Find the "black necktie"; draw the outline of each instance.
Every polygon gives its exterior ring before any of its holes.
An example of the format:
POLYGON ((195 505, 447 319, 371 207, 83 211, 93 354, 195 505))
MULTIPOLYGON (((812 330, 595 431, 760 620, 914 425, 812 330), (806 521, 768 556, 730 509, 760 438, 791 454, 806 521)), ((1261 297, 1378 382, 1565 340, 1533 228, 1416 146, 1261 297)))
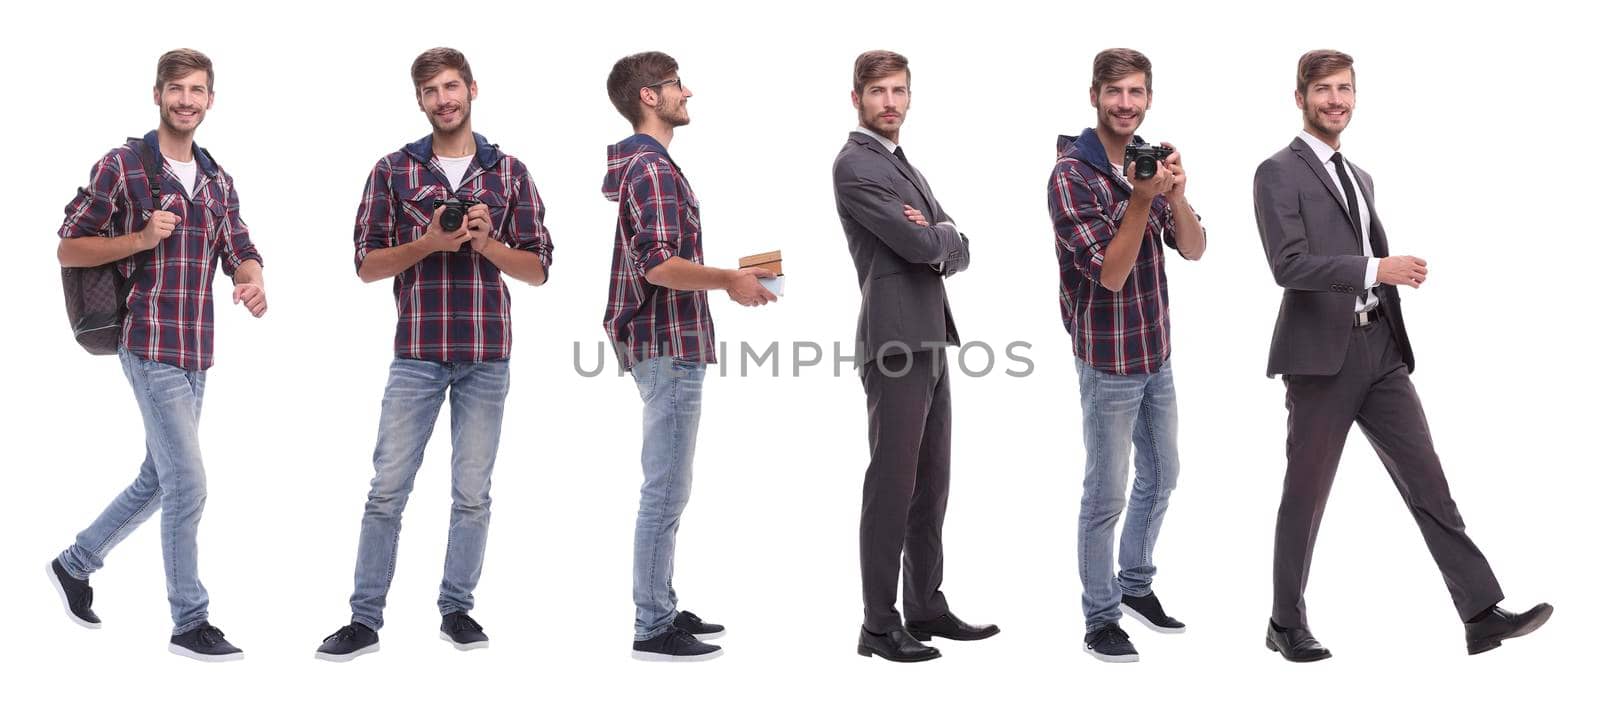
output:
POLYGON ((908 161, 902 148, 897 146, 893 152, 894 156, 909 168, 910 166, 908 161))
MULTIPOLYGON (((1341 153, 1336 151, 1332 157, 1345 197, 1347 210, 1354 226, 1359 243, 1365 238, 1357 195, 1351 178, 1345 167, 1343 158, 1341 153)), ((1360 299, 1363 304, 1367 302, 1369 295, 1368 290, 1361 293, 1360 299)), ((1377 249, 1369 244, 1373 254, 1377 255, 1377 249)))
POLYGON ((1353 183, 1345 167, 1341 153, 1335 152, 1332 157, 1344 193, 1347 210, 1359 241, 1364 238, 1362 225, 1357 196, 1353 183))

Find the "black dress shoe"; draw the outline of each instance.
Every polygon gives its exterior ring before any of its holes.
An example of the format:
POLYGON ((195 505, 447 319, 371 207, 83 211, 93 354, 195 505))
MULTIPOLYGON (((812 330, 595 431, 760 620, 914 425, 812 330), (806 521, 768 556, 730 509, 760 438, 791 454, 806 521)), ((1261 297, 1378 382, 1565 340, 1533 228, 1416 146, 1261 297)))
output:
POLYGON ((997 626, 990 624, 975 625, 966 623, 948 612, 936 618, 920 621, 906 621, 906 631, 918 641, 929 641, 933 635, 959 641, 967 641, 983 639, 997 634, 1001 631, 997 626))
POLYGON ((1503 640, 1523 636, 1535 631, 1547 621, 1553 612, 1553 606, 1545 603, 1540 603, 1524 613, 1513 614, 1497 606, 1493 608, 1479 621, 1465 623, 1467 647, 1469 655, 1475 655, 1499 647, 1503 640))
POLYGON ((1320 644, 1307 628, 1283 628, 1269 620, 1269 626, 1266 637, 1266 645, 1268 649, 1282 654, 1284 658, 1292 662, 1311 662, 1330 658, 1332 653, 1320 644))
POLYGON ((896 629, 884 634, 873 633, 863 627, 860 633, 857 650, 859 655, 866 657, 876 655, 892 662, 920 662, 938 658, 942 655, 939 650, 922 644, 903 629, 896 629))

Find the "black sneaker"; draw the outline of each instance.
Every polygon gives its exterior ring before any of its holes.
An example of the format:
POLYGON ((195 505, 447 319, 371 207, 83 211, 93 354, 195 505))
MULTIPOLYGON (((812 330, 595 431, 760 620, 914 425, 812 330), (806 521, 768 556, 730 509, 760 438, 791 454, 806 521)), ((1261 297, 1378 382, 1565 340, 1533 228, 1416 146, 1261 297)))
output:
POLYGON ((1121 602, 1121 610, 1157 633, 1177 634, 1185 632, 1186 628, 1185 624, 1167 615, 1154 592, 1142 597, 1123 594, 1121 602))
POLYGON ((92 611, 93 591, 87 581, 77 579, 69 575, 57 560, 51 560, 48 570, 48 576, 71 620, 80 626, 91 629, 101 628, 101 619, 92 611))
POLYGON ((1101 627, 1085 636, 1085 652, 1104 662, 1117 663, 1139 662, 1139 656, 1128 636, 1115 622, 1101 627))
POLYGON ((183 634, 172 636, 168 648, 174 654, 205 662, 222 662, 240 660, 244 658, 243 651, 224 639, 224 632, 206 622, 201 625, 183 634))
POLYGON ((489 639, 483 631, 482 627, 466 613, 457 611, 446 615, 442 619, 440 638, 451 643, 456 649, 464 651, 489 647, 489 639))
POLYGON ((377 632, 360 623, 353 622, 325 638, 314 655, 318 659, 336 662, 346 662, 360 656, 378 651, 380 649, 377 632))
POLYGON ((725 635, 725 626, 717 624, 707 623, 691 612, 685 611, 679 611, 673 622, 673 626, 686 631, 690 633, 700 640, 709 640, 719 638, 725 635))
POLYGON ((722 647, 702 642, 689 632, 681 628, 673 627, 666 632, 649 639, 634 641, 632 655, 634 659, 649 661, 678 662, 691 662, 709 660, 722 655, 722 647))

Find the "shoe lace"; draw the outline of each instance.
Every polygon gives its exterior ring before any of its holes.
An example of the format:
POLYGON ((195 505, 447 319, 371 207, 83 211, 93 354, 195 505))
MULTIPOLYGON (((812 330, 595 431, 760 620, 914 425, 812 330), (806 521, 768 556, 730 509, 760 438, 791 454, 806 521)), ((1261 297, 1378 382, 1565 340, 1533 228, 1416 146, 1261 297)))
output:
POLYGON ((357 632, 356 625, 353 623, 339 629, 334 633, 324 638, 324 642, 332 640, 347 640, 352 638, 357 632))
POLYGON ((475 631, 482 631, 482 626, 465 613, 456 614, 452 622, 452 629, 459 630, 467 629, 475 631))
POLYGON ((223 643, 224 634, 221 630, 213 626, 207 625, 200 628, 197 638, 203 643, 209 646, 214 646, 223 643))
POLYGON ((678 615, 684 618, 686 622, 694 624, 700 624, 704 621, 694 613, 687 611, 679 611, 678 615))
POLYGON ((1114 641, 1127 642, 1130 636, 1117 625, 1113 624, 1102 628, 1096 633, 1093 644, 1097 645, 1107 641, 1114 641))
POLYGON ((693 634, 686 630, 679 628, 674 628, 667 644, 669 647, 682 648, 691 648, 703 644, 693 634))

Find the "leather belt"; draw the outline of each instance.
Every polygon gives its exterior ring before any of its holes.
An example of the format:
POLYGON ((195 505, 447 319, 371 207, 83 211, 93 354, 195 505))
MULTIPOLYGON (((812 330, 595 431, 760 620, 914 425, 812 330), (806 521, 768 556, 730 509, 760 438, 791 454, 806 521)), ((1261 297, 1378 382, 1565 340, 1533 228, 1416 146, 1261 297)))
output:
POLYGON ((1367 311, 1358 312, 1354 314, 1354 327, 1369 327, 1381 317, 1381 308, 1375 307, 1367 311))

